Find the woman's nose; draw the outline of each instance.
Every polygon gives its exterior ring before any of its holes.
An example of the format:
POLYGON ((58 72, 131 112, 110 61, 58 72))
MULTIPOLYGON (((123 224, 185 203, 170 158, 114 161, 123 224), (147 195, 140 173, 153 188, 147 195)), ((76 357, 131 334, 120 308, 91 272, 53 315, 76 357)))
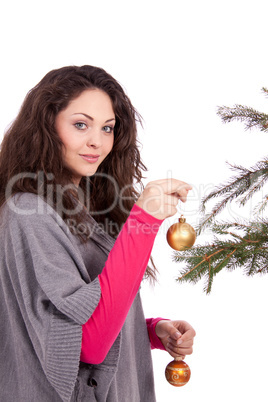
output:
POLYGON ((99 148, 101 145, 101 133, 100 133, 96 130, 92 130, 89 135, 86 145, 95 149, 99 148))

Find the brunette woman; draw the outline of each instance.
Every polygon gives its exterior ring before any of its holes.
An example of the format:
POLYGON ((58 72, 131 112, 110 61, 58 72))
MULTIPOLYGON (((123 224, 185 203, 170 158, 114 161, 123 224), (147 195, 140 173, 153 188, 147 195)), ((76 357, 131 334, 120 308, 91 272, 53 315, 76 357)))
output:
POLYGON ((150 347, 166 350, 174 357, 191 354, 195 332, 187 322, 144 318, 139 292, 139 288, 144 275, 155 278, 155 269, 147 267, 155 237, 163 220, 175 214, 178 201, 185 201, 191 186, 176 179, 153 181, 143 189, 141 183, 144 166, 141 160, 137 142, 137 122, 140 118, 119 83, 102 69, 90 66, 70 66, 51 71, 28 93, 17 117, 4 136, 0 154, 0 241, 2 249, 0 259, 1 350, 0 401, 55 402, 66 401, 154 402, 155 397, 150 347))

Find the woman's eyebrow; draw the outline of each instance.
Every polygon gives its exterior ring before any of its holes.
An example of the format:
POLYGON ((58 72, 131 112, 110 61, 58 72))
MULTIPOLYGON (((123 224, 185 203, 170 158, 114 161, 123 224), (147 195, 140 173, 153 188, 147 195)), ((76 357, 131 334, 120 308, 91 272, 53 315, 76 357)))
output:
MULTIPOLYGON (((89 119, 93 121, 94 119, 94 118, 85 113, 79 112, 81 113, 74 113, 73 115, 81 114, 88 118, 89 119)), ((115 118, 113 118, 106 120, 105 123, 112 121, 115 121, 115 118)))

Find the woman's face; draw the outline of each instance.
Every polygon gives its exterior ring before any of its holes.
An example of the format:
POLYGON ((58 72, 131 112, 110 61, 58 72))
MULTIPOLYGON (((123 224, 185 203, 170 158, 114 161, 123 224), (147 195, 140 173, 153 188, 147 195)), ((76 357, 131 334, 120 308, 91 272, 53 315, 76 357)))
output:
POLYGON ((75 99, 68 104, 67 108, 61 111, 56 117, 55 128, 64 145, 63 152, 63 159, 66 165, 73 173, 73 181, 77 186, 83 176, 90 176, 94 174, 99 166, 112 149, 114 141, 114 136, 115 116, 110 98, 106 93, 98 89, 90 89, 84 91, 75 99))

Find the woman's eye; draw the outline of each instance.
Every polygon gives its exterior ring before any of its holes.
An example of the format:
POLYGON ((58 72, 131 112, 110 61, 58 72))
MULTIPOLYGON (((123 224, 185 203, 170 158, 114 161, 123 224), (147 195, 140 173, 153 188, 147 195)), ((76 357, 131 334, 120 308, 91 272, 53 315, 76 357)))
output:
POLYGON ((86 124, 82 122, 79 122, 74 124, 77 129, 82 130, 86 128, 86 124))
POLYGON ((112 133, 114 129, 114 127, 110 126, 104 126, 103 129, 106 133, 112 133))

